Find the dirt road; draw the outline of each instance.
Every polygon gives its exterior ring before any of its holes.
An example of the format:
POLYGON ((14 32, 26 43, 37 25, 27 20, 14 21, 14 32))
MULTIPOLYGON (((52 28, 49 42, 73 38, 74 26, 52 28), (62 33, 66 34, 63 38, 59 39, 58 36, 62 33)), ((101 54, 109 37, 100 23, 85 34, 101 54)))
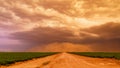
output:
POLYGON ((95 58, 87 57, 76 55, 65 53, 60 53, 62 54, 58 54, 42 58, 35 59, 23 62, 19 62, 9 66, 3 67, 5 66, 1 67, 0 68, 120 68, 120 61, 118 60, 113 59, 109 59, 101 58, 103 59, 99 58, 95 58))

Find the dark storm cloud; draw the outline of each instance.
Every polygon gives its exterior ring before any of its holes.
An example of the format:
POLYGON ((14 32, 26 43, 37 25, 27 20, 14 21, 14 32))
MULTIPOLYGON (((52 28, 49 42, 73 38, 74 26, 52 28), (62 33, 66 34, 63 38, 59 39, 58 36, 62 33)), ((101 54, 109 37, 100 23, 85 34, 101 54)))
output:
POLYGON ((48 44, 53 43, 62 43, 66 42, 76 44, 85 44, 89 45, 94 49, 92 50, 99 51, 120 51, 120 44, 119 46, 120 42, 120 24, 118 23, 106 23, 108 24, 104 24, 99 26, 95 26, 88 29, 84 29, 80 31, 79 30, 79 35, 75 35, 74 32, 65 28, 58 28, 46 27, 42 27, 36 28, 31 31, 22 32, 18 32, 13 34, 13 38, 16 39, 20 40, 25 43, 25 42, 36 45, 48 44), (97 35, 98 36, 90 35, 93 34, 97 35))
POLYGON ((90 33, 97 34, 99 37, 97 39, 98 44, 100 41, 100 43, 103 42, 111 42, 109 41, 114 42, 119 42, 120 40, 120 23, 115 23, 111 22, 100 26, 96 26, 86 29, 83 30, 90 33))
MULTIPOLYGON (((109 21, 115 21, 113 22, 120 21, 120 0, 0 0, 0 39, 2 40, 3 36, 7 38, 9 37, 12 32, 12 38, 10 36, 10 40, 14 40, 12 39, 18 40, 22 43, 23 47, 22 45, 23 48, 28 47, 34 46, 35 45, 39 47, 39 46, 48 44, 57 43, 56 45, 60 43, 69 43, 73 45, 76 44, 84 44, 80 46, 86 45, 90 45, 96 50, 106 50, 109 45, 112 51, 116 49, 119 50, 119 37, 120 33, 119 31, 120 29, 119 24, 115 23, 110 23, 102 25, 101 24, 105 23, 109 21), (115 46, 114 47, 116 48, 112 49, 114 43, 115 46), (106 45, 105 48, 103 48, 103 45, 106 45), (100 26, 96 26, 96 25, 100 25, 100 26), (95 27, 90 27, 93 26, 95 27), (90 29, 85 29, 88 28, 90 29)), ((10 46, 11 46, 10 43, 15 43, 15 41, 11 41, 13 42, 8 42, 9 44, 5 47, 10 46)), ((20 46, 22 46, 17 44, 16 44, 15 48, 16 47, 20 46)), ((1 49, 4 46, 0 46, 1 49)), ((16 49, 12 48, 10 49, 14 50, 16 49)), ((75 49, 76 50, 77 46, 75 49)))
POLYGON ((98 51, 120 51, 120 23, 115 23, 111 22, 100 26, 95 26, 88 29, 85 29, 85 31, 92 33, 98 34, 99 36, 95 41, 95 39, 90 41, 94 42, 92 43, 91 43, 93 50, 98 51))
POLYGON ((93 43, 95 42, 92 42, 96 40, 96 42, 98 38, 94 36, 91 36, 91 33, 89 36, 89 33, 83 31, 81 32, 80 30, 79 35, 76 35, 73 30, 72 30, 65 28, 61 27, 63 28, 59 28, 55 27, 57 28, 53 27, 39 27, 37 28, 36 28, 30 31, 18 32, 13 34, 12 38, 20 40, 23 42, 29 43, 31 44, 35 44, 33 45, 38 44, 36 45, 40 44, 38 45, 42 44, 57 43, 55 42, 60 43, 68 42, 71 43, 86 44, 93 43))
POLYGON ((45 44, 57 42, 68 42, 73 40, 69 39, 70 37, 74 37, 74 36, 71 31, 63 28, 58 28, 44 27, 38 27, 40 28, 36 28, 31 31, 22 32, 18 32, 14 34, 13 33, 13 38, 18 39, 24 42, 33 43, 34 45, 37 44, 45 44))
POLYGON ((84 30, 91 33, 99 34, 101 37, 110 38, 120 37, 120 23, 109 22, 109 23, 99 26, 95 26, 87 29, 84 30))

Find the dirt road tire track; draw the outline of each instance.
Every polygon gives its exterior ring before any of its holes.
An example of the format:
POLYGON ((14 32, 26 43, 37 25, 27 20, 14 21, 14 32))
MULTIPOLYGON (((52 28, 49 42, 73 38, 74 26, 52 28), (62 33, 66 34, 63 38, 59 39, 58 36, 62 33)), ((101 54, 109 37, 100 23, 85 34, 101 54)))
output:
POLYGON ((39 58, 23 62, 19 62, 11 65, 9 66, 4 66, 0 67, 1 68, 120 68, 120 61, 118 60, 113 59, 109 59, 103 58, 104 59, 98 58, 85 57, 83 56, 75 55, 67 53, 61 53, 59 54, 58 54, 42 58, 39 58))

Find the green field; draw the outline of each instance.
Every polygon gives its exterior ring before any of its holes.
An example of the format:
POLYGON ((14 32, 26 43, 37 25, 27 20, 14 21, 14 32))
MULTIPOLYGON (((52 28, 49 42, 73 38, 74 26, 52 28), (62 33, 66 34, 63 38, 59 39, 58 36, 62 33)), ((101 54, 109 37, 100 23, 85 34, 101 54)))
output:
POLYGON ((20 61, 30 60, 30 59, 43 57, 55 54, 58 52, 40 52, 42 53, 38 52, 0 52, 0 65, 7 65, 20 61))
MULTIPOLYGON (((0 65, 8 65, 19 61, 23 61, 30 60, 30 59, 43 57, 51 55, 58 53, 59 52, 0 52, 0 65)), ((120 53, 116 53, 104 52, 70 52, 68 53, 75 54, 85 56, 97 58, 112 58, 119 59, 120 61, 120 53)))
POLYGON ((70 53, 79 55, 91 57, 98 58, 114 58, 120 60, 120 53, 115 53, 117 52, 113 53, 115 52, 68 52, 70 53))

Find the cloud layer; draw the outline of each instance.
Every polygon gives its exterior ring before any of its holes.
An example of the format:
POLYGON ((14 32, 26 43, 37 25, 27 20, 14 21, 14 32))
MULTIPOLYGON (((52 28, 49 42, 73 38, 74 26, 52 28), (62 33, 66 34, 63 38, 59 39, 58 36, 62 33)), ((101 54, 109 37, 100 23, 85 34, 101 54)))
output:
POLYGON ((34 51, 37 47, 41 49, 37 51, 51 51, 53 47, 55 49, 59 49, 58 51, 107 51, 120 51, 119 47, 120 33, 119 31, 120 29, 120 1, 116 0, 99 0, 101 1, 95 0, 0 0, 0 40, 3 40, 4 37, 4 42, 0 43, 0 50, 7 51, 5 50, 9 49, 9 51, 29 51, 33 50, 34 51), (12 48, 7 48, 13 45, 16 49, 12 48), (63 47, 65 48, 62 50, 62 46, 63 47), (11 45, 8 44, 13 44, 11 45))
POLYGON ((64 43, 68 42, 66 43, 76 44, 80 44, 84 46, 88 45, 96 51, 99 50, 110 51, 112 50, 119 51, 120 49, 119 50, 120 45, 119 47, 120 41, 119 43, 120 37, 120 30, 119 32, 120 28, 120 24, 118 23, 106 23, 108 24, 104 24, 99 26, 95 26, 87 29, 86 27, 86 29, 82 29, 78 31, 80 33, 76 34, 72 31, 65 28, 55 28, 41 27, 33 29, 32 31, 18 32, 14 34, 13 33, 13 38, 16 39, 18 39, 22 41, 23 42, 28 43, 34 45, 34 46, 30 46, 33 47, 35 46, 35 43, 37 47, 38 46, 39 46, 55 43, 64 43), (110 50, 106 50, 106 48, 108 49, 110 50), (113 47, 115 48, 112 48, 113 47))

